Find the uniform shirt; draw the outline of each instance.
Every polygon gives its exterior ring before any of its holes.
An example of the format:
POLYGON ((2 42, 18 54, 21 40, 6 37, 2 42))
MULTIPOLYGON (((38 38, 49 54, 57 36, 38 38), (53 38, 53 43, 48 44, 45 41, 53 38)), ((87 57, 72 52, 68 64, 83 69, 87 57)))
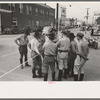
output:
MULTIPOLYGON (((86 41, 80 40, 82 41, 77 41, 78 47, 78 52, 82 55, 86 57, 88 56, 89 50, 88 45, 86 41)), ((82 56, 81 59, 79 55, 78 55, 75 61, 75 65, 81 65, 82 62, 80 61, 84 61, 83 60, 82 56)))
MULTIPOLYGON (((68 50, 70 46, 70 41, 68 37, 64 37, 60 39, 59 40, 57 43, 58 50, 68 50)), ((68 52, 58 52, 58 58, 68 58, 68 52)))
POLYGON ((31 50, 37 52, 35 53, 39 53, 39 48, 40 44, 38 40, 34 37, 33 38, 30 42, 29 44, 31 44, 31 50))
POLYGON ((19 40, 20 45, 27 45, 29 41, 27 36, 26 38, 24 34, 16 38, 16 40, 19 40))
POLYGON ((52 41, 48 41, 44 43, 43 47, 44 55, 54 55, 54 57, 57 53, 57 45, 52 41))

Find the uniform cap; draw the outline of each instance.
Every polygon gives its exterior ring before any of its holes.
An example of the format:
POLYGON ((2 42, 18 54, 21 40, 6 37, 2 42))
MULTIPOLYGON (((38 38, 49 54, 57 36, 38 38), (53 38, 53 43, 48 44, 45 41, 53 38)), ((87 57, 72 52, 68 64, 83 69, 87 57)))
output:
POLYGON ((70 33, 69 36, 69 38, 74 38, 75 37, 74 33, 70 33))
POLYGON ((62 33, 68 36, 70 32, 69 30, 62 30, 62 33))
POLYGON ((77 37, 78 36, 81 38, 83 38, 84 34, 82 33, 77 33, 77 37))

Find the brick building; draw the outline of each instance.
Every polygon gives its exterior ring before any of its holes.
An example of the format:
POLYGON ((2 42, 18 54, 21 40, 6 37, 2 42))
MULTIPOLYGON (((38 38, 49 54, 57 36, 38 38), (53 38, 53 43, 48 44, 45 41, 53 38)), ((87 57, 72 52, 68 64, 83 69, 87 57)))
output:
POLYGON ((27 4, 25 3, 21 4, 23 3, 19 4, 20 3, 13 4, 15 3, 10 4, 4 3, 6 4, 0 4, 0 31, 2 31, 6 28, 9 28, 15 25, 19 27, 19 28, 23 28, 27 26, 31 27, 33 29, 37 26, 43 26, 54 25, 55 23, 55 9, 54 9, 49 6, 45 4, 37 3, 29 3, 31 4, 27 3, 27 4))

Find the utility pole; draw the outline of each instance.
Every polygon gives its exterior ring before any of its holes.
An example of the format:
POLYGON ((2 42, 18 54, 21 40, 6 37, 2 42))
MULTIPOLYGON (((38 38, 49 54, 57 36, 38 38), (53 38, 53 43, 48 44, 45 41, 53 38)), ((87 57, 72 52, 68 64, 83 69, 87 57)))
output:
POLYGON ((58 21, 59 21, 58 16, 59 4, 57 2, 56 11, 56 25, 57 33, 59 29, 58 24, 59 24, 58 21))
POLYGON ((91 8, 86 8, 87 12, 87 15, 85 16, 87 25, 88 25, 88 21, 89 15, 89 9, 91 8))

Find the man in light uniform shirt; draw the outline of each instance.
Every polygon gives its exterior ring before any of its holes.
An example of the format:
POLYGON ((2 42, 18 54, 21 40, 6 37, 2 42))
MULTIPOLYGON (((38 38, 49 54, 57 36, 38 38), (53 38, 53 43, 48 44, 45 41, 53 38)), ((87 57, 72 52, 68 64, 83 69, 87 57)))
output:
POLYGON ((57 42, 58 52, 58 62, 59 70, 58 81, 61 81, 62 79, 63 67, 64 69, 64 78, 67 79, 67 75, 68 69, 67 65, 68 55, 68 50, 70 46, 70 41, 68 37, 67 38, 68 32, 69 31, 65 30, 63 31, 62 32, 62 38, 57 42))
POLYGON ((84 35, 81 33, 77 33, 77 38, 78 42, 77 40, 78 50, 77 55, 74 65, 74 81, 78 81, 78 75, 80 76, 79 79, 79 81, 82 81, 84 77, 84 64, 87 62, 85 61, 89 59, 87 57, 89 53, 89 50, 87 42, 83 40, 84 35), (79 75, 79 74, 80 74, 81 75, 79 75))
POLYGON ((44 74, 45 73, 44 77, 44 81, 47 81, 48 77, 48 73, 49 67, 49 65, 52 71, 52 81, 55 81, 55 60, 57 53, 57 47, 56 43, 53 42, 55 41, 53 41, 55 37, 55 33, 54 35, 53 30, 52 28, 48 36, 49 40, 49 41, 44 43, 43 47, 44 55, 43 66, 44 64, 44 72, 45 70, 44 74))

